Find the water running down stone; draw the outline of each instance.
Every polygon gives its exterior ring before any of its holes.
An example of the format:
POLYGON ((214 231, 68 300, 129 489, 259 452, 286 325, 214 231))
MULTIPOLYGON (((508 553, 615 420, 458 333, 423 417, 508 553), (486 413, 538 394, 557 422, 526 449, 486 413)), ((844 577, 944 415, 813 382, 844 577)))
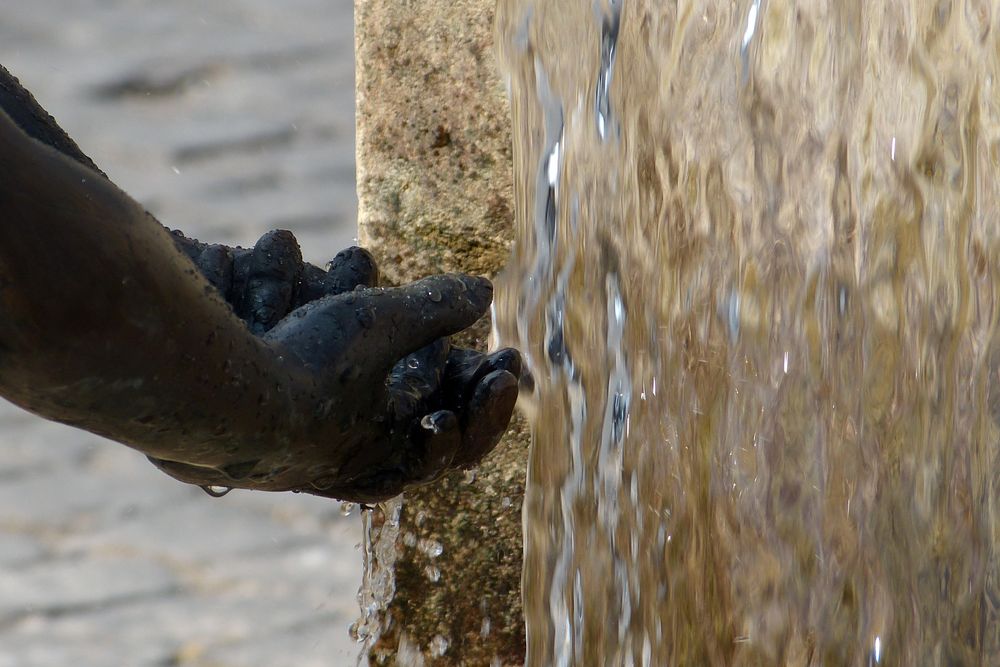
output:
POLYGON ((516 249, 496 306, 502 342, 524 350, 535 379, 534 434, 526 490, 524 595, 530 665, 995 664, 1000 658, 997 561, 998 347, 1000 98, 997 94, 996 3, 822 2, 655 3, 646 1, 504 0, 498 7, 500 61, 510 75, 515 151, 516 249))

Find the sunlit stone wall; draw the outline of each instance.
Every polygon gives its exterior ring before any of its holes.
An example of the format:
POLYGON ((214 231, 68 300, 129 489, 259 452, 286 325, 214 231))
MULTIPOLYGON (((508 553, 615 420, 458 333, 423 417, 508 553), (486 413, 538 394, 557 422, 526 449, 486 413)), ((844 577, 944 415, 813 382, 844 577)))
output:
MULTIPOLYGON (((432 273, 458 271, 494 276, 507 260, 512 235, 510 126, 505 90, 497 73, 494 54, 494 3, 481 0, 452 0, 415 3, 392 0, 356 0, 357 146, 360 243, 374 251, 386 279, 399 283, 432 273)), ((374 664, 392 664, 397 655, 419 664, 418 653, 431 664, 521 665, 525 649, 520 596, 522 546, 520 514, 527 447, 527 432, 518 424, 474 476, 455 475, 428 489, 408 494, 402 511, 396 575, 396 594, 387 616, 388 626, 372 653, 374 664)), ((486 346, 490 323, 482 322, 466 343, 486 346)))

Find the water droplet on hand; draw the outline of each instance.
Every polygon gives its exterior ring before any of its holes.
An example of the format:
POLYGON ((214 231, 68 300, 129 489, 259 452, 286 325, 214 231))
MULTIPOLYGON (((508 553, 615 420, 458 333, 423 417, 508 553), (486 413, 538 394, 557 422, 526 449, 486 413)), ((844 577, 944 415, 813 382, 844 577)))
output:
POLYGON ((425 415, 421 420, 420 424, 425 429, 435 434, 441 433, 442 429, 439 423, 434 419, 434 415, 425 415))

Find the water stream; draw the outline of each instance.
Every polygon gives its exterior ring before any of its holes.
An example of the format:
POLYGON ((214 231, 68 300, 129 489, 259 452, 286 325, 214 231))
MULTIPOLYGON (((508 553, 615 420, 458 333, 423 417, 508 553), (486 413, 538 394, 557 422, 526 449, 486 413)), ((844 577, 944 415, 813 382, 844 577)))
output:
POLYGON ((496 301, 501 341, 524 349, 537 384, 528 408, 536 415, 525 506, 525 596, 529 665, 1000 665, 998 522, 1000 211, 1000 125, 998 4, 983 1, 738 0, 722 2, 626 0, 500 0, 497 43, 510 85, 515 147, 516 249, 496 301))

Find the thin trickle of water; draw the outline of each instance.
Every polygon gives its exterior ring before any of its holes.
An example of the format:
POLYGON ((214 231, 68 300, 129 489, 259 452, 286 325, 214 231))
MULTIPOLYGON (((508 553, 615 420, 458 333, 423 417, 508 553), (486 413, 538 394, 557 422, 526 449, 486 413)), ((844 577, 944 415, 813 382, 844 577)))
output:
POLYGON ((514 131, 516 243, 512 265, 496 291, 497 332, 503 344, 520 347, 536 381, 528 412, 536 415, 525 500, 525 600, 529 665, 1000 664, 998 521, 1000 418, 1000 223, 1000 113, 997 2, 735 0, 731 3, 630 0, 502 0, 498 7, 499 60, 508 73, 514 131))
POLYGON ((363 569, 362 582, 357 595, 360 609, 360 618, 350 627, 350 635, 362 646, 356 664, 363 665, 368 663, 369 650, 376 645, 380 636, 392 621, 387 611, 395 592, 395 564, 397 553, 396 544, 399 533, 399 522, 402 505, 402 495, 375 507, 362 510, 363 536, 362 546, 363 558, 363 569))
POLYGON ((601 34, 601 57, 595 96, 595 112, 598 134, 602 141, 605 140, 611 123, 611 111, 610 88, 611 83, 621 17, 621 3, 625 0, 609 0, 607 10, 602 19, 601 34))

